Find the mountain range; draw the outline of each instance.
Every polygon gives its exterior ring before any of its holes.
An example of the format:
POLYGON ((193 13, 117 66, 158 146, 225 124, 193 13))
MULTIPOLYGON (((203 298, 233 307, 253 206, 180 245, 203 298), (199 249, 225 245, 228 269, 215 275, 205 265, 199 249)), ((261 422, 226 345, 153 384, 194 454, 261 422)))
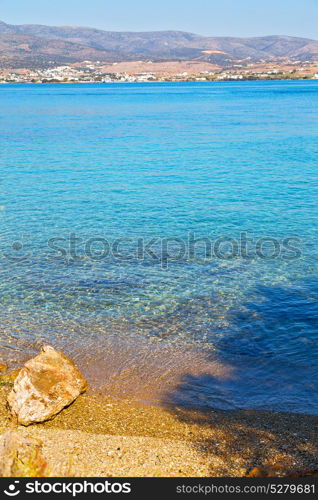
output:
POLYGON ((0 66, 9 68, 32 67, 41 67, 86 60, 112 62, 138 60, 151 60, 155 61, 172 60, 196 60, 207 61, 223 65, 229 65, 243 59, 249 59, 253 61, 287 60, 318 60, 318 41, 309 39, 289 36, 268 36, 247 38, 223 37, 208 37, 180 31, 136 32, 115 32, 85 27, 64 26, 60 27, 27 24, 23 25, 13 25, 0 21, 0 66))

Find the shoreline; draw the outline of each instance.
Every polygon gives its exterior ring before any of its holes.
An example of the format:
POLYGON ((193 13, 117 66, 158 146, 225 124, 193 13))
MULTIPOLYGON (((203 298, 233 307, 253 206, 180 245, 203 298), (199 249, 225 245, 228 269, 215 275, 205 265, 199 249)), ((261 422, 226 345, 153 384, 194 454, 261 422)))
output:
MULTIPOLYGON (((53 476, 63 475, 75 477, 85 476, 110 477, 241 477, 254 467, 272 470, 271 475, 296 474, 306 470, 316 470, 318 460, 318 416, 250 410, 230 410, 192 411, 177 407, 148 405, 128 400, 84 394, 50 421, 25 427, 17 427, 18 434, 25 437, 40 439, 43 444, 43 455, 53 476)), ((0 387, 0 434, 11 428, 9 411, 6 405, 6 397, 10 389, 9 384, 0 387)))
POLYGON ((174 80, 167 80, 163 79, 152 81, 144 80, 146 81, 93 81, 95 80, 87 81, 84 80, 80 81, 38 81, 34 82, 30 81, 0 81, 0 85, 25 84, 35 85, 58 84, 101 84, 105 85, 120 84, 158 84, 163 83, 167 84, 186 83, 206 84, 207 83, 231 83, 254 82, 289 82, 318 81, 318 78, 307 77, 309 78, 260 78, 232 79, 208 80, 196 79, 174 80))
MULTIPOLYGON (((315 149, 315 136, 310 132, 315 124, 316 82, 288 83, 280 73, 268 83, 260 81, 237 85, 201 82, 154 82, 158 85, 104 86, 82 81, 70 88, 53 84, 29 90, 28 85, 3 84, 3 113, 6 117, 7 159, 3 167, 8 190, 2 206, 5 223, 2 290, 2 363, 16 369, 48 342, 71 358, 95 392, 86 393, 51 421, 27 427, 14 427, 5 401, 11 385, 0 377, 0 431, 41 439, 44 456, 53 475, 94 476, 241 477, 257 466, 281 475, 318 470, 318 395, 314 388, 317 375, 317 299, 315 236, 311 228, 316 208, 315 189, 308 189, 305 206, 294 192, 311 185, 315 172, 312 162, 303 162, 303 144, 310 159, 315 149), (263 251, 251 253, 242 248, 242 234, 246 243, 265 243, 263 251), (284 260, 288 234, 295 237, 294 258, 284 260), (192 246, 200 245, 193 258, 188 244, 191 231, 192 246), (73 253, 73 237, 80 242, 78 253, 73 253), (114 259, 107 261, 109 242, 114 259), (61 245, 51 248, 58 235, 61 245), (304 166, 300 180, 298 161, 304 166), (130 254, 135 240, 137 253, 130 254), (254 409, 276 409, 276 413, 254 409)), ((54 382, 46 395, 49 404, 60 401, 60 386, 54 382)), ((29 393, 28 404, 32 413, 34 401, 44 402, 41 391, 29 393)), ((35 376, 40 386, 52 384, 44 369, 35 376)), ((22 393, 16 400, 25 409, 22 393)), ((41 72, 34 82, 44 78, 41 72)))

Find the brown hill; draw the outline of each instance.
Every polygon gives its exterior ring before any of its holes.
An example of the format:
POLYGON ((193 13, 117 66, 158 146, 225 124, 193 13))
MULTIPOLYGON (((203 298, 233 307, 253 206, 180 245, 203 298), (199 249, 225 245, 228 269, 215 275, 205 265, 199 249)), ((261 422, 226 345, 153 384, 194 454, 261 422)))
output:
POLYGON ((250 59, 254 61, 280 59, 291 59, 312 60, 318 58, 318 41, 288 36, 271 36, 248 38, 218 37, 206 37, 190 33, 175 31, 145 32, 111 32, 92 28, 67 26, 61 27, 38 25, 10 25, 0 21, 0 60, 2 65, 46 65, 51 63, 74 62, 86 59, 106 61, 143 60, 151 59, 156 61, 165 60, 202 60, 225 65, 241 59, 250 59))

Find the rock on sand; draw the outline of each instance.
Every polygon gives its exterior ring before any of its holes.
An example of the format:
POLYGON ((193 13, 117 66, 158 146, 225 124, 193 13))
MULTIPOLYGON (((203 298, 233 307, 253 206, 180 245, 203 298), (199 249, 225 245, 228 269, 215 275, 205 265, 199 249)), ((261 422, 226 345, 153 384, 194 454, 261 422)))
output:
POLYGON ((42 347, 41 352, 34 358, 28 361, 20 371, 14 382, 13 388, 9 395, 7 400, 13 416, 17 418, 17 423, 27 426, 33 423, 42 422, 47 420, 53 417, 57 414, 65 407, 69 405, 82 393, 87 389, 87 384, 78 369, 70 359, 62 353, 47 345, 42 347))

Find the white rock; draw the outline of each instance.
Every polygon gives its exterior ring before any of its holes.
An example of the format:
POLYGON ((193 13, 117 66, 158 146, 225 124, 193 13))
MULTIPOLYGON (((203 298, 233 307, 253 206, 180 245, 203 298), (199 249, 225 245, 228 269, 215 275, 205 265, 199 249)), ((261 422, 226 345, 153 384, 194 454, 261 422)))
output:
POLYGON ((65 407, 69 405, 82 393, 87 389, 87 384, 79 370, 67 356, 51 347, 46 345, 42 347, 41 352, 34 358, 26 362, 25 366, 21 369, 14 382, 14 386, 7 399, 9 405, 12 413, 17 419, 18 423, 24 425, 45 421, 52 418, 57 414, 65 407))

